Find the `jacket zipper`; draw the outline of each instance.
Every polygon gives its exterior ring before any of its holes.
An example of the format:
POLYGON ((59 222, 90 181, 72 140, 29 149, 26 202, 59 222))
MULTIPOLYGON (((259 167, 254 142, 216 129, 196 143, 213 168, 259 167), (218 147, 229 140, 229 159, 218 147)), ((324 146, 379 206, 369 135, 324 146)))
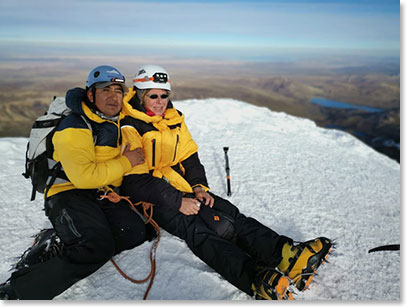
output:
POLYGON ((177 141, 176 141, 174 154, 173 161, 175 161, 176 156, 177 152, 177 148, 179 140, 179 136, 177 133, 177 141))
POLYGON ((155 167, 155 157, 156 143, 156 139, 153 139, 152 142, 152 167, 155 167))

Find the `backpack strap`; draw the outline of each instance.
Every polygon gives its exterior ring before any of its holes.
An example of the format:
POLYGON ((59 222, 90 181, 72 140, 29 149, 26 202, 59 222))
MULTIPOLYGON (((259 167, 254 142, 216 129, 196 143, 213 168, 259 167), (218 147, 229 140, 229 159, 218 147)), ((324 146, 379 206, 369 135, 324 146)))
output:
MULTIPOLYGON (((51 187, 54 183, 58 175, 62 168, 62 166, 61 162, 59 162, 54 165, 54 167, 50 170, 50 174, 51 174, 49 183, 47 183, 46 188, 44 194, 44 198, 46 201, 48 193, 51 187)), ((35 189, 34 192, 35 194, 35 189)))
POLYGON ((94 145, 96 145, 96 135, 91 122, 83 115, 80 115, 81 117, 88 127, 92 134, 94 142, 94 145))
POLYGON ((29 142, 27 142, 26 151, 25 168, 25 172, 21 174, 27 179, 30 178, 29 170, 28 166, 29 156, 29 142))

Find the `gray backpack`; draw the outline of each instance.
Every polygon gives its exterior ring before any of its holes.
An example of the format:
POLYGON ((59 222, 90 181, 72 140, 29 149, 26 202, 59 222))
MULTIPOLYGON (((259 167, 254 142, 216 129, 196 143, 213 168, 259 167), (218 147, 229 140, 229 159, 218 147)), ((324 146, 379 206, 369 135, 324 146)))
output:
MULTIPOLYGON (((49 188, 57 181, 57 183, 67 182, 68 179, 63 171, 61 163, 52 159, 54 150, 52 142, 52 138, 55 132, 57 127, 61 120, 72 112, 65 102, 65 97, 55 97, 46 113, 35 120, 31 130, 26 152, 25 171, 22 175, 26 178, 31 179, 32 189, 31 200, 35 200, 36 192, 44 193, 46 199, 49 188)), ((82 117, 92 132, 92 127, 86 118, 83 115, 82 117)))

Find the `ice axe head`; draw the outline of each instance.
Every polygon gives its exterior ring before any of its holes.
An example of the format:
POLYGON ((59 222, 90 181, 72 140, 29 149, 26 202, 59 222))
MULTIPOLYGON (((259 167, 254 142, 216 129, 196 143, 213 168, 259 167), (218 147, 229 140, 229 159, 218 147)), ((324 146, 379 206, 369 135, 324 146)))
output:
POLYGON ((229 147, 223 147, 224 152, 227 153, 229 149, 229 147))

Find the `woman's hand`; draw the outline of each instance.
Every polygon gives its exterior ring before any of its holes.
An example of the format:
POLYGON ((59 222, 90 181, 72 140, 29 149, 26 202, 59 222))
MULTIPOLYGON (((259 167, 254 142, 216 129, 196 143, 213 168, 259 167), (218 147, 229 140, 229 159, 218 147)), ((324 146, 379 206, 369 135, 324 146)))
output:
POLYGON ((207 192, 201 187, 196 187, 193 189, 196 199, 197 199, 202 202, 204 199, 205 201, 205 205, 208 206, 208 205, 212 208, 214 204, 214 198, 207 192))
POLYGON ((185 215, 194 215, 198 214, 200 207, 200 203, 198 200, 191 198, 182 198, 182 201, 181 206, 179 209, 179 211, 185 215))

